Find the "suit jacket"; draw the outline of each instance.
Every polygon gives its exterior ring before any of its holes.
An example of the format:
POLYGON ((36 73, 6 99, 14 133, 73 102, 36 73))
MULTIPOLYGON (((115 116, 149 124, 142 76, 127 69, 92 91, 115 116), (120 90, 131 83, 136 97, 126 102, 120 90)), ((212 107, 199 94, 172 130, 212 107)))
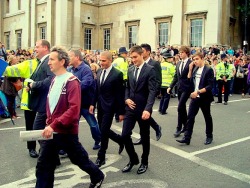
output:
MULTIPOLYGON (((214 80, 214 76, 213 69, 210 67, 206 65, 205 65, 201 75, 200 82, 198 88, 200 89, 205 88, 206 90, 206 92, 200 94, 200 98, 203 100, 209 100, 211 103, 214 100, 212 92, 213 84, 214 80)), ((191 78, 192 90, 193 92, 195 89, 195 79, 196 73, 199 67, 195 67, 192 74, 191 78)))
POLYGON ((150 58, 150 61, 149 59, 148 64, 154 67, 156 76, 157 85, 157 89, 160 90, 162 82, 162 70, 159 62, 154 60, 150 58))
POLYGON ((46 112, 46 102, 48 93, 52 78, 54 77, 54 75, 51 71, 48 65, 49 57, 49 56, 45 58, 43 62, 39 62, 42 64, 40 66, 39 64, 36 71, 32 74, 30 78, 35 81, 32 86, 31 93, 30 91, 29 97, 28 108, 32 110, 38 112, 46 112))
MULTIPOLYGON (((139 75, 136 83, 135 84, 133 77, 134 79, 135 66, 130 67, 128 70, 128 81, 125 94, 125 100, 130 99, 134 101, 136 105, 135 110, 136 111, 140 113, 146 110, 151 113, 152 113, 152 108, 154 104, 155 98, 157 91, 157 84, 154 67, 151 66, 145 63, 142 68, 139 75)), ((132 110, 127 106, 126 106, 126 110, 132 110)))
POLYGON ((112 113, 117 112, 119 116, 120 115, 123 115, 125 112, 124 92, 123 79, 123 73, 117 69, 113 67, 112 67, 108 75, 103 84, 102 86, 100 83, 100 78, 102 70, 100 69, 98 70, 97 75, 97 84, 96 82, 97 87, 95 95, 91 103, 94 107, 97 102, 97 108, 100 109, 105 112, 112 113))
POLYGON ((178 90, 183 92, 186 91, 190 91, 191 93, 190 88, 190 82, 187 76, 189 71, 189 64, 193 61, 190 59, 189 58, 184 68, 183 69, 182 74, 180 73, 179 68, 181 65, 182 61, 179 61, 176 66, 176 71, 172 82, 170 86, 170 88, 173 88, 177 83, 177 86, 178 90))

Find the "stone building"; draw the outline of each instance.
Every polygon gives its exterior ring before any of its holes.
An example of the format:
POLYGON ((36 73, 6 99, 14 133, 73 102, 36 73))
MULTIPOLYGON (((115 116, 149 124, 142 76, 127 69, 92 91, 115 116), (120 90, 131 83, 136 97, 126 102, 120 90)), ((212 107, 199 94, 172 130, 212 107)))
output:
POLYGON ((99 49, 108 49, 115 50, 122 46, 129 48, 134 44, 149 43, 154 48, 159 45, 172 45, 209 46, 213 44, 224 45, 230 45, 234 47, 240 47, 242 42, 240 27, 239 12, 236 8, 236 0, 127 0, 0 0, 1 4, 0 13, 0 39, 8 49, 27 48, 33 48, 37 39, 46 39, 50 41, 52 45, 62 45, 68 48, 99 49))

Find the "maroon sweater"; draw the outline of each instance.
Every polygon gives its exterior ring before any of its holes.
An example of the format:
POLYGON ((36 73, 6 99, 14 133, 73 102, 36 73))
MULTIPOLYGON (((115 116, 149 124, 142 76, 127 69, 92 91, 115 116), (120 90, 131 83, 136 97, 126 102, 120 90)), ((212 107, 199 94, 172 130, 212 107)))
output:
MULTIPOLYGON (((79 120, 80 115, 81 97, 80 81, 74 76, 72 76, 66 83, 63 88, 58 102, 55 108, 53 113, 51 114, 49 107, 49 100, 47 96, 46 111, 47 115, 46 126, 50 125, 54 132, 65 134, 78 134, 79 120)), ((54 83, 52 80, 51 87, 52 87, 54 83)))

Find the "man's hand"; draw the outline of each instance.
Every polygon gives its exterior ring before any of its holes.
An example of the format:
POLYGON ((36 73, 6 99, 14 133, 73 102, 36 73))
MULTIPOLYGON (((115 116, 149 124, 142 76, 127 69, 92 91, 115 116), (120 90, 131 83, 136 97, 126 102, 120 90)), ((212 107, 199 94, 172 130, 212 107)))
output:
POLYGON ((28 93, 30 90, 30 89, 31 88, 27 87, 25 88, 28 93))
POLYGON ((124 115, 119 115, 119 122, 120 122, 124 120, 124 115))
POLYGON ((50 126, 49 126, 45 127, 45 128, 42 134, 42 135, 44 138, 48 138, 51 137, 54 131, 50 126))
POLYGON ((129 108, 133 110, 133 108, 134 110, 136 105, 131 99, 127 99, 125 102, 129 107, 129 108))
POLYGON ((170 86, 167 90, 167 93, 170 94, 171 90, 170 86))
POLYGON ((89 113, 92 114, 94 114, 94 108, 96 108, 92 105, 90 105, 89 109, 89 113))
POLYGON ((148 111, 144 110, 142 114, 142 119, 145 120, 149 119, 150 115, 150 113, 148 111))
POLYGON ((198 94, 197 91, 195 91, 191 93, 190 96, 190 97, 194 99, 197 98, 198 94))

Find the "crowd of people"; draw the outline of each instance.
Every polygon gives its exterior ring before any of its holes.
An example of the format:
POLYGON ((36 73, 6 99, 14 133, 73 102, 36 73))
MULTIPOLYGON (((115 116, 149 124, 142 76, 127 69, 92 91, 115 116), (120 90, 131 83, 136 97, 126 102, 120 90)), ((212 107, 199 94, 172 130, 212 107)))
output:
POLYGON ((215 46, 209 48, 189 47, 185 46, 175 47, 171 46, 159 47, 154 51, 149 44, 142 44, 131 47, 128 52, 125 47, 120 47, 117 53, 106 50, 98 50, 88 53, 85 49, 70 50, 57 46, 51 48, 48 40, 38 40, 32 53, 26 50, 6 51, 2 42, 0 48, 0 58, 6 60, 9 64, 4 73, 4 79, 0 89, 6 96, 8 103, 7 107, 11 117, 16 119, 15 100, 19 90, 16 83, 23 82, 21 102, 20 106, 24 111, 26 130, 43 130, 43 138, 50 138, 53 133, 54 139, 39 141, 40 149, 36 151, 36 141, 26 142, 30 157, 38 158, 36 169, 36 187, 53 187, 55 167, 60 164, 59 155, 67 155, 71 161, 89 174, 91 180, 90 187, 100 187, 105 176, 99 168, 106 163, 106 153, 110 139, 119 145, 118 154, 122 152, 125 148, 129 157, 129 163, 122 169, 123 173, 130 172, 132 168, 140 163, 137 174, 145 173, 148 168, 148 159, 150 151, 150 126, 154 129, 158 141, 162 135, 161 127, 152 116, 152 110, 156 96, 160 98, 159 113, 163 115, 167 114, 168 105, 171 97, 178 97, 178 107, 177 126, 173 136, 177 138, 184 132, 184 137, 176 142, 190 145, 195 119, 200 108, 203 113, 206 126, 206 134, 205 145, 211 144, 213 140, 213 122, 210 107, 214 97, 218 97, 217 103, 228 105, 230 94, 239 93, 244 97, 250 94, 250 57, 241 50, 234 50, 230 47, 226 48, 215 46), (93 150, 99 150, 95 164, 90 160, 86 151, 78 140, 78 130, 79 120, 82 115, 90 126, 91 135, 94 141, 93 150), (111 128, 113 117, 118 122, 123 122, 121 135, 114 133, 111 128), (136 121, 139 125, 141 138, 133 143, 131 137, 136 121), (142 145, 141 163, 133 145, 142 145), (188 110, 185 103, 191 98, 188 110), (95 109, 97 109, 97 119, 95 115, 95 109))

